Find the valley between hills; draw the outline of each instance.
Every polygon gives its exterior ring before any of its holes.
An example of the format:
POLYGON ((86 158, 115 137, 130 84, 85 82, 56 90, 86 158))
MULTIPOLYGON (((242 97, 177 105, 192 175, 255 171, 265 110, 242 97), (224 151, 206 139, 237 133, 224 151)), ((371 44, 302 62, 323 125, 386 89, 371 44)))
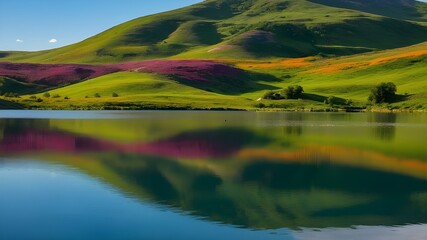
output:
POLYGON ((427 3, 410 0, 243 0, 209 0, 184 8, 143 17, 121 24, 81 42, 61 48, 36 52, 0 51, 0 108, 9 109, 187 109, 232 110, 366 111, 427 111, 427 3), (372 88, 383 82, 393 82, 398 90, 392 102, 377 104, 367 101, 372 88), (266 99, 266 93, 280 91, 294 85, 302 86, 305 92, 297 99, 266 99))

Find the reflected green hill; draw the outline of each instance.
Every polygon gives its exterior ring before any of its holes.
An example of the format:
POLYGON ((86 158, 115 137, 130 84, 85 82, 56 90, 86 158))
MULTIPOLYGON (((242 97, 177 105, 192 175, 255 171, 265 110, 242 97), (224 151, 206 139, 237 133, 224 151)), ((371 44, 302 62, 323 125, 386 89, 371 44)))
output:
POLYGON ((194 163, 151 156, 117 154, 105 154, 74 156, 74 159, 56 155, 43 158, 79 169, 114 186, 122 192, 145 201, 150 201, 169 206, 208 220, 257 229, 267 229, 309 227, 317 228, 330 227, 348 227, 356 225, 398 225, 410 223, 426 223, 427 210, 424 206, 427 199, 427 180, 414 178, 409 176, 375 170, 324 163, 306 164, 272 163, 266 159, 249 162, 236 163, 232 160, 221 162, 194 163), (216 171, 211 171, 210 168, 225 168, 225 173, 232 164, 234 176, 221 175, 216 171))
POLYGON ((404 128, 405 124, 418 121, 403 115, 374 117, 370 115, 336 115, 270 114, 234 116, 223 113, 198 121, 200 115, 192 120, 171 115, 169 121, 161 120, 154 125, 155 113, 149 121, 130 121, 129 130, 144 134, 137 138, 133 134, 117 133, 121 137, 113 141, 115 132, 126 131, 126 120, 105 120, 99 131, 109 130, 111 134, 101 134, 97 139, 96 130, 86 131, 87 126, 93 126, 95 120, 74 122, 70 120, 19 120, 13 119, 0 121, 1 136, 0 141, 1 156, 19 159, 24 157, 71 167, 110 185, 122 193, 130 197, 170 207, 207 220, 255 229, 349 227, 356 225, 383 225, 387 226, 427 222, 427 163, 421 154, 426 152, 418 142, 422 136, 413 135, 410 139, 405 137, 417 130, 421 134, 425 128, 404 128), (363 120, 384 125, 357 127, 351 125, 363 120), (402 150, 400 154, 393 153, 410 145, 419 153, 414 155, 402 150), (394 127, 394 134, 387 134, 375 129, 381 127, 394 127), (171 132, 161 131, 156 136, 153 126, 160 128, 168 126, 171 132), (400 140, 406 139, 406 145, 390 150, 400 140), (316 120, 320 122, 313 128, 308 127, 316 120), (324 121, 335 126, 326 127, 324 121), (188 122, 181 127, 179 122, 188 122), (259 125, 251 125, 255 120, 259 125), (345 136, 353 136, 347 141, 345 136), (248 116, 257 118, 249 120, 248 116), (229 125, 225 125, 224 117, 229 125), (240 128, 235 126, 238 121, 240 128))

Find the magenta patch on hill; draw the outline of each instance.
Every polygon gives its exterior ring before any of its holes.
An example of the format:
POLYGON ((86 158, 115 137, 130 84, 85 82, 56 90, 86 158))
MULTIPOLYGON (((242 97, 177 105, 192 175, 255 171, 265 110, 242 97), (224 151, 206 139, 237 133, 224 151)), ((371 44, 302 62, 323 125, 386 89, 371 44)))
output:
POLYGON ((10 77, 21 81, 39 83, 49 85, 60 85, 80 82, 89 79, 94 78, 119 71, 119 69, 111 66, 97 66, 78 64, 38 64, 16 63, 0 63, 0 76, 10 77))
POLYGON ((36 83, 53 86, 71 84, 98 77, 111 73, 128 71, 154 73, 172 76, 180 80, 196 81, 201 82, 213 82, 216 80, 243 78, 244 74, 243 70, 218 62, 203 60, 149 60, 145 61, 133 62, 105 65, 64 64, 39 64, 17 63, 0 63, 0 76, 10 77, 23 82, 36 83))
POLYGON ((123 71, 132 71, 163 74, 170 75, 182 79, 193 81, 202 81, 209 82, 218 79, 234 79, 242 77, 244 75, 244 71, 234 67, 225 64, 212 61, 202 60, 146 60, 148 61, 132 62, 110 65, 119 68, 123 71))

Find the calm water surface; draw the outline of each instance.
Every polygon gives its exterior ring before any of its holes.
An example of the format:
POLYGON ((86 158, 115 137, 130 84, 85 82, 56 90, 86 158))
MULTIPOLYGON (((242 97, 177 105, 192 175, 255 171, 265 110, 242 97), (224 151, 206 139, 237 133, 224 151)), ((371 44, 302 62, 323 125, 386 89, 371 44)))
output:
POLYGON ((329 113, 189 112, 78 112, 56 111, 1 111, 0 119, 0 239, 195 239, 285 239, 319 239, 323 240, 348 239, 420 240, 427 238, 427 114, 329 113))

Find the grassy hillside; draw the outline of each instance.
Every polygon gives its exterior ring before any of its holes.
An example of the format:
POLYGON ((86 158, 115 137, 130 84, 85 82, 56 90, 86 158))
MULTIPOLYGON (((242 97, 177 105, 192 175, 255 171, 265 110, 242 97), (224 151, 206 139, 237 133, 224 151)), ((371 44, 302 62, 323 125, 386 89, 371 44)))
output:
POLYGON ((419 1, 413 0, 362 0, 358 1, 350 0, 310 0, 310 1, 330 6, 351 9, 386 16, 393 18, 403 19, 415 21, 427 22, 427 5, 419 1))
MULTIPOLYGON (((402 47, 422 42, 427 40, 427 28, 414 21, 424 22, 427 16, 425 3, 416 3, 412 8, 414 12, 407 10, 407 3, 402 0, 377 0, 375 4, 366 4, 357 11, 345 6, 330 5, 331 1, 321 0, 315 1, 299 0, 209 0, 192 6, 164 13, 144 17, 122 24, 79 43, 53 50, 31 53, 0 53, 0 61, 56 63, 100 63, 173 57, 178 58, 235 58, 242 57, 259 58, 282 57, 299 57, 319 54, 344 55, 383 49, 402 47), (393 2, 393 13, 385 7, 387 2, 393 2), (382 11, 374 10, 383 5, 382 11), (405 19, 415 20, 410 22, 405 19)), ((361 0, 342 3, 367 2, 361 0)))
POLYGON ((23 83, 7 77, 1 77, 0 75, 0 94, 3 95, 8 93, 25 94, 36 92, 41 90, 46 87, 41 85, 28 83, 23 83))
MULTIPOLYGON (((323 103, 330 96, 336 96, 342 102, 333 107, 343 108, 350 106, 345 101, 350 99, 352 107, 361 108, 367 107, 370 90, 381 82, 395 82, 398 96, 393 103, 372 107, 382 109, 417 110, 427 110, 427 84, 425 77, 427 73, 427 42, 409 47, 372 53, 367 53, 337 58, 328 58, 316 57, 270 60, 224 59, 222 60, 237 67, 234 71, 241 72, 236 79, 232 74, 224 79, 213 71, 211 76, 207 75, 211 70, 204 69, 199 75, 192 75, 192 68, 170 67, 163 70, 157 69, 158 73, 129 71, 115 73, 49 91, 51 97, 45 97, 43 92, 34 97, 27 95, 20 98, 9 99, 31 108, 110 109, 168 109, 249 109, 326 110, 333 106, 323 103), (303 86, 305 93, 304 98, 295 100, 259 100, 268 91, 282 89, 294 84, 303 86), (200 77, 207 77, 208 81, 200 80, 200 77), (113 98, 113 93, 119 95, 113 98)), ((171 66, 172 61, 153 61, 158 66, 171 66)), ((142 62, 122 65, 131 66, 151 66, 142 62)), ((189 61, 193 63, 210 63, 205 61, 189 61)), ((200 69, 194 68, 196 72, 200 69)))
POLYGON ((223 95, 210 92, 182 84, 166 76, 162 75, 145 73, 124 72, 107 75, 80 83, 50 91, 50 97, 44 97, 44 94, 39 94, 35 97, 42 99, 42 103, 30 98, 32 96, 23 96, 18 100, 33 108, 74 108, 83 109, 87 108, 94 109, 112 108, 135 109, 153 108, 162 109, 217 109, 237 108, 242 109, 251 104, 249 100, 240 97, 223 95), (113 96, 115 92, 117 96, 113 96), (70 99, 63 99, 66 97, 70 99))
MULTIPOLYGON (((408 108, 415 109, 426 109, 427 101, 427 84, 426 80, 427 72, 427 42, 409 47, 398 49, 331 59, 326 58, 310 58, 275 60, 273 61, 241 61, 229 60, 238 66, 252 71, 267 72, 278 77, 281 77, 283 81, 276 85, 278 87, 295 84, 302 85, 307 93, 325 97, 330 96, 334 96, 346 99, 351 99, 354 103, 366 104, 368 96, 372 87, 381 82, 394 82, 397 86, 400 97, 390 107, 408 108)), ((244 96, 254 98, 260 96, 263 92, 253 92, 244 96)), ((320 100, 323 98, 316 98, 320 100)))
POLYGON ((398 96, 392 104, 373 108, 388 109, 427 110, 427 67, 427 4, 410 0, 377 0, 373 1, 357 0, 207 0, 195 5, 172 11, 139 18, 120 25, 79 43, 57 49, 39 52, 0 52, 0 61, 46 63, 51 65, 11 63, 0 63, 0 92, 24 95, 19 98, 3 97, 8 101, 14 101, 29 108, 154 109, 172 108, 177 109, 285 109, 326 110, 332 107, 345 108, 362 108, 369 107, 367 99, 371 89, 380 82, 394 82, 398 89, 398 96), (303 86, 305 93, 304 98, 296 100, 260 100, 267 91, 282 89, 295 84, 303 86), (340 103, 336 106, 329 106, 323 102, 330 96, 336 96, 340 103), (46 91, 50 92, 50 97, 43 96, 46 91), (51 63, 79 63, 75 65, 51 63), (84 65, 80 63, 93 63, 98 65, 84 65), (158 59, 147 61, 140 59, 158 59), (221 62, 236 66, 232 67, 221 62))

